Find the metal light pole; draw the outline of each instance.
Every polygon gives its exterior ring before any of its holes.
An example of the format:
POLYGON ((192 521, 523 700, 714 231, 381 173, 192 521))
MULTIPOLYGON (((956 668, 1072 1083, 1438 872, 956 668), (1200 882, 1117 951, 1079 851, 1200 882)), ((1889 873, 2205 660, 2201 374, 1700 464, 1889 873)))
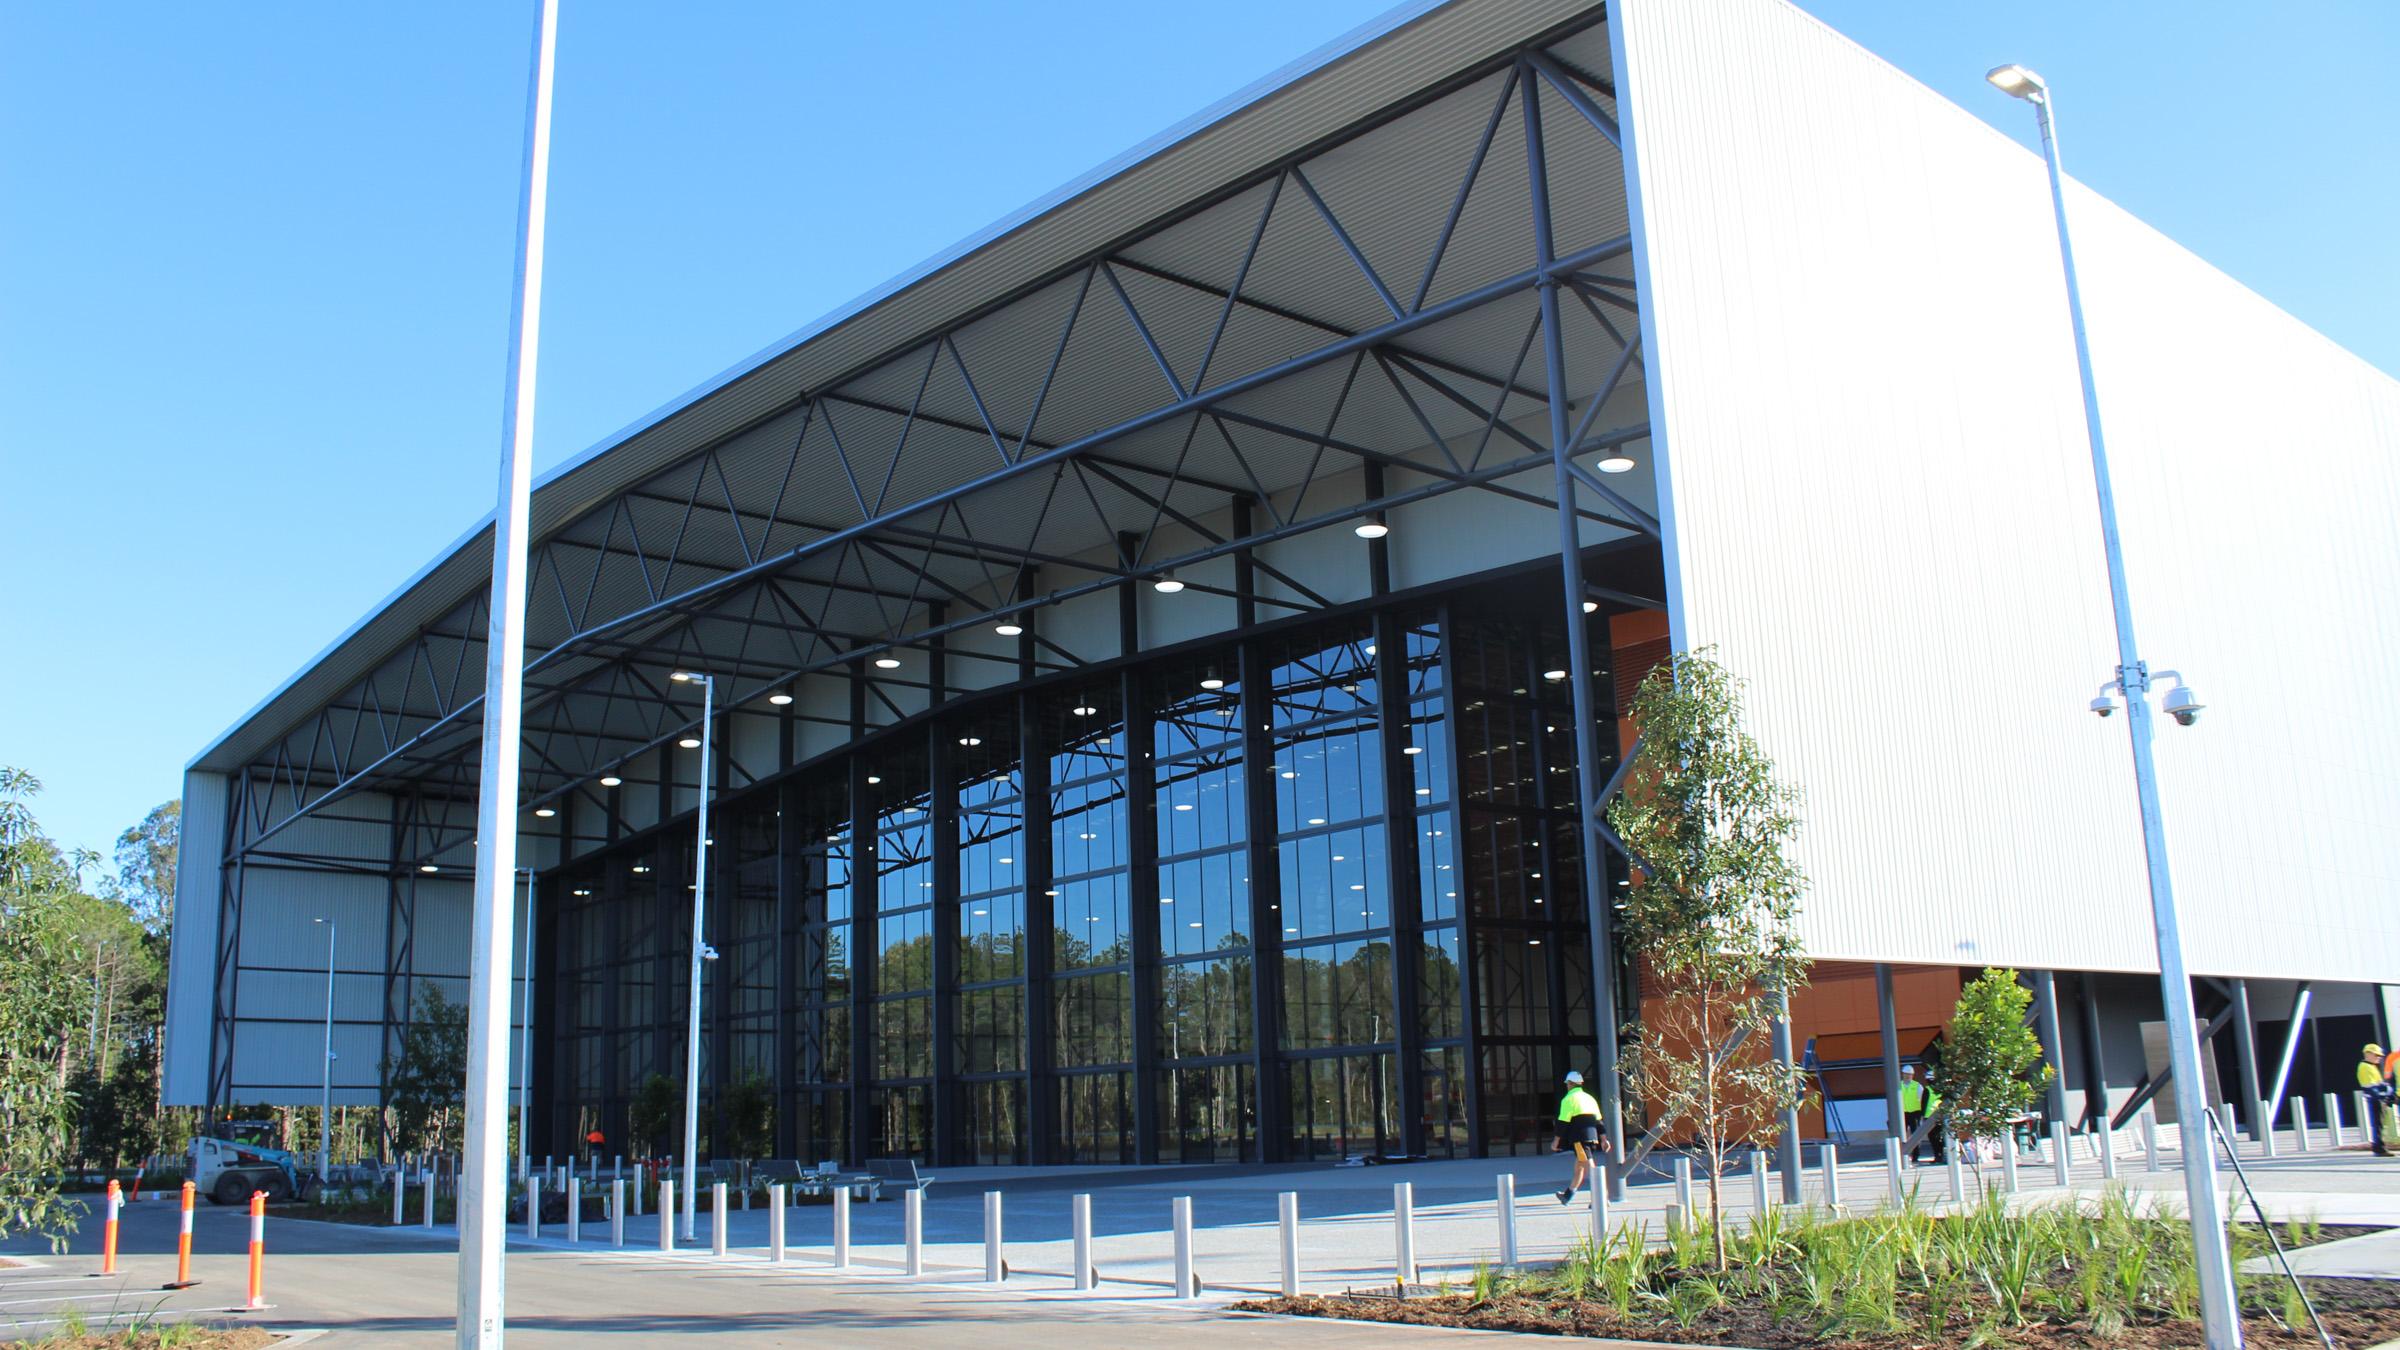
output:
POLYGON ((681 1230, 685 1241, 695 1239, 697 1182, 696 1167, 698 1128, 697 1118, 702 1014, 702 972, 707 953, 703 935, 708 864, 708 814, 713 754, 713 678, 707 674, 679 671, 670 676, 676 682, 697 683, 703 691, 704 707, 698 748, 701 756, 691 945, 688 984, 687 1054, 681 1230))
POLYGON ((320 1161, 318 1178, 321 1189, 330 1182, 330 1135, 332 1127, 330 1109, 330 1081, 333 1059, 332 1040, 335 981, 335 946, 337 926, 334 921, 320 917, 312 921, 328 928, 328 947, 325 1003, 323 1085, 320 1122, 320 1161))
POLYGON ((520 1008, 518 1098, 518 1174, 521 1179, 529 1174, 531 1042, 534 969, 534 925, 538 868, 520 868, 518 873, 526 878, 526 896, 523 940, 523 976, 520 1008))
POLYGON ((513 903, 518 815, 530 487, 556 25, 556 0, 534 0, 537 17, 527 115, 514 300, 503 421, 505 446, 494 521, 472 932, 464 1159, 458 1193, 459 1259, 455 1332, 459 1347, 501 1347, 504 1337, 505 1301, 503 1270, 507 1193, 506 1112, 513 903))
MULTIPOLYGON (((2138 653, 2097 394, 2065 205, 2053 97, 2038 75, 2022 66, 2004 65, 1986 75, 1994 87, 2034 105, 2043 142, 2078 366, 2120 657, 2115 684, 2124 695, 2142 826, 2168 1036, 2172 1087, 2182 1134, 2187 1205, 2194 1238, 2206 1344, 2210 1350, 2239 1350, 2242 1338, 2206 1114, 2192 996, 2174 901, 2153 754, 2153 715, 2147 697, 2153 677, 2138 653)), ((2197 712, 2184 690, 2181 707, 2197 712)), ((2093 706, 2105 715, 2105 697, 2093 706)), ((2169 711, 2178 711, 2177 699, 2170 697, 2169 711)))

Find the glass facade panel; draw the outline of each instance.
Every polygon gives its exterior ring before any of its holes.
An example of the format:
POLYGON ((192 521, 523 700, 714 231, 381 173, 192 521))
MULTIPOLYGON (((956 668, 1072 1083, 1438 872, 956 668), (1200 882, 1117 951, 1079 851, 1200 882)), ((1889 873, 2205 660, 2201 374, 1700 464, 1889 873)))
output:
MULTIPOLYGON (((705 1105, 727 1083, 757 1073, 776 1091, 776 1156, 857 1160, 889 1154, 965 1164, 1326 1159, 1420 1148, 1433 1156, 1537 1149, 1555 1077, 1587 1063, 1594 1022, 1574 795, 1563 629, 1536 596, 1545 586, 1481 590, 1437 613, 1418 602, 1377 616, 1339 615, 1147 659, 1133 669, 970 695, 716 805, 701 1083, 705 1105)), ((654 1076, 681 1085, 692 873, 688 816, 576 862, 544 880, 545 1065, 555 1130, 597 1128, 631 1154, 671 1151, 680 1139, 632 1140, 629 1104, 654 1076)))

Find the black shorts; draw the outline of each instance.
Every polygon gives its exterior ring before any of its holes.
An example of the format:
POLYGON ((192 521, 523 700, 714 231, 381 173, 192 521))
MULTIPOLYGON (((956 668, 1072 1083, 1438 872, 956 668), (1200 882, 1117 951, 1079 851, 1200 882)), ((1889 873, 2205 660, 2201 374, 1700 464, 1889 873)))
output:
POLYGON ((1578 1120, 1571 1122, 1560 1122, 1557 1126, 1557 1135, 1562 1146, 1582 1145, 1595 1146, 1601 1141, 1599 1122, 1590 1120, 1578 1120))

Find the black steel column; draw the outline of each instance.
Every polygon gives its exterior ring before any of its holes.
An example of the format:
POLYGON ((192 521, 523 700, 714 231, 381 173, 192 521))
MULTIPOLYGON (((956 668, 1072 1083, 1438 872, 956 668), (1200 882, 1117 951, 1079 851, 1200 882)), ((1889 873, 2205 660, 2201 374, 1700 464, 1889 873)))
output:
POLYGON ((2085 1071, 2085 1119, 2087 1123, 2106 1119, 2108 1112, 2108 1093, 2106 1063, 2095 983, 2091 974, 2082 972, 2079 976, 2079 998, 2085 1071))
POLYGON ((1242 761, 1245 784, 1245 849, 1253 934, 1251 983, 1254 1081, 1256 1086, 1255 1133, 1261 1162, 1283 1162, 1289 1133, 1289 1106, 1281 1061, 1284 916, 1281 911, 1280 860, 1276 842, 1278 778, 1270 725, 1272 704, 1271 669, 1256 641, 1240 644, 1236 659, 1241 683, 1242 761))
MULTIPOLYGON (((1132 947, 1130 975, 1135 1151, 1137 1162, 1154 1164, 1158 1156, 1157 1122, 1159 1089, 1157 1011, 1159 933, 1153 718, 1148 697, 1136 666, 1130 661, 1118 671, 1120 702, 1124 711, 1127 886, 1132 947)), ((1140 652, 1139 578, 1129 577, 1118 587, 1120 651, 1129 658, 1140 652)), ((1119 533, 1119 553, 1130 562, 1135 555, 1136 537, 1119 533)))
MULTIPOLYGON (((1557 281, 1548 272, 1556 257, 1550 219, 1548 182, 1536 81, 1528 79, 1522 91, 1537 262, 1543 273, 1538 291, 1545 358, 1549 428, 1551 436, 1576 751, 1578 844, 1591 964, 1597 1077, 1610 1157, 1623 1160, 1625 1149, 1618 1063, 1614 943, 1601 850, 1606 843, 1598 827, 1601 752, 1598 737, 1598 713, 1590 686, 1593 668, 1582 604, 1585 597, 1576 491, 1570 468, 1570 402, 1557 281)), ((1624 1181, 1621 1167, 1608 1167, 1612 1197, 1622 1198, 1624 1181)))
MULTIPOLYGON (((1776 1145, 1776 1164, 1779 1171, 1783 1204, 1799 1204, 1801 1197, 1801 1168, 1798 1109, 1796 1103, 1782 1110, 1776 1145)), ((1777 1065, 1787 1073, 1794 1072, 1794 1054, 1787 993, 1779 989, 1772 993, 1774 1016, 1770 1024, 1773 1057, 1777 1065)))
MULTIPOLYGON (((1023 787, 1019 853, 1024 881, 1025 1053, 1029 1162, 1039 1166, 1055 1161, 1053 1150, 1057 1127, 1057 1084, 1054 1074, 1054 1011, 1051 981, 1055 952, 1055 900, 1053 896, 1052 809, 1050 782, 1050 749, 1037 695, 1020 691, 1016 701, 1023 787)), ((1021 665, 1031 665, 1031 615, 1021 620, 1029 629, 1022 639, 1021 665)))
POLYGON ((2254 1140, 2263 1136, 2255 1029, 2246 978, 2235 978, 2229 982, 2235 1013, 2233 1021, 2237 1065, 2236 1100, 2248 1133, 2254 1140))
POLYGON ((953 731, 937 718, 927 722, 927 758, 931 800, 930 850, 933 888, 930 1012, 932 1029, 930 1107, 932 1161, 936 1166, 955 1165, 963 1160, 956 1144, 961 1131, 957 1079, 958 961, 960 868, 958 859, 959 823, 957 780, 960 760, 950 744, 953 731))
POLYGON ((1901 1097, 1901 1073, 1892 972, 1889 963, 1878 963, 1874 966, 1884 1075, 1884 1087, 1888 1132, 1905 1143, 1908 1137, 1901 1097))
MULTIPOLYGON (((802 926, 805 919, 804 882, 799 874, 804 844, 798 784, 786 777, 774 787, 778 808, 776 827, 775 1017, 773 1075, 777 1105, 775 1149, 778 1157, 796 1157, 799 1153, 800 1070, 797 1057, 803 1031, 800 1021, 802 926)), ((789 768, 793 725, 788 704, 783 710, 781 757, 789 768)))
POLYGON ((2051 1071, 2044 1093, 2045 1123, 2060 1123, 2066 1120, 2062 1026, 2057 1004, 2054 973, 2047 970, 2036 970, 2031 976, 2035 997, 2035 1015, 2045 1063, 2051 1071))
POLYGON ((865 733, 868 685, 864 666, 852 670, 849 693, 852 750, 847 758, 852 839, 851 878, 851 1026, 848 1152, 850 1163, 860 1164, 868 1157, 874 1117, 870 1099, 874 1062, 875 969, 880 956, 877 911, 875 820, 865 754, 857 748, 865 733))
MULTIPOLYGON (((1418 840, 1421 827, 1415 807, 1411 764, 1401 749, 1410 742, 1405 631, 1397 616, 1385 609, 1374 616, 1375 668, 1387 822, 1387 891, 1391 906, 1395 1008, 1402 1151, 1411 1157, 1425 1153, 1424 1031, 1420 1005, 1423 952, 1422 893, 1418 840)), ((1381 541, 1372 541, 1371 550, 1381 552, 1381 541)), ((1379 496, 1379 482, 1369 488, 1379 496)))
POLYGON ((537 873, 528 879, 527 903, 535 906, 535 938, 533 960, 527 963, 526 978, 532 981, 532 996, 524 1000, 528 1023, 523 1034, 531 1049, 520 1129, 526 1131, 527 1150, 572 1156, 580 1151, 582 1130, 563 1131, 557 1119, 554 1028, 561 1024, 560 1005, 565 993, 557 979, 559 931, 557 898, 565 893, 553 880, 549 897, 538 893, 544 879, 537 873), (562 1135, 567 1135, 564 1149, 559 1148, 562 1135))

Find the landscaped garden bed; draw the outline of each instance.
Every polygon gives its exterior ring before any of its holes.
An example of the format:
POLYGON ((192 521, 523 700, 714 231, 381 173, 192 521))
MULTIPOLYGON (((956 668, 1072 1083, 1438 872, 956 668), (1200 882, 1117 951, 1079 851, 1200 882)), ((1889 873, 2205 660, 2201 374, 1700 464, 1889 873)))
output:
MULTIPOLYGON (((1787 1347, 2134 1347, 2189 1347, 2202 1343, 2189 1229, 2160 1210, 2113 1191, 2094 1203, 2011 1212, 1995 1198, 1978 1209, 1944 1217, 1914 1210, 1845 1220, 1769 1213, 1753 1226, 1728 1229, 1721 1268, 1704 1223, 1671 1230, 1663 1246, 1645 1244, 1637 1228, 1622 1228, 1596 1252, 1588 1241, 1556 1268, 1513 1274, 1481 1269, 1467 1285, 1403 1299, 1384 1292, 1236 1303, 1237 1310, 1398 1323, 1783 1350, 1787 1347)), ((2370 1346, 2400 1337, 2400 1283, 2312 1279, 2307 1290, 2339 1346, 2370 1346)), ((2295 1290, 2280 1275, 2240 1277, 2246 1337, 2260 1346, 2315 1346, 2318 1342, 2295 1290)), ((2235 1229, 2236 1262, 2268 1251, 2258 1229, 2235 1229)), ((2287 1248, 2332 1238, 2313 1224, 2278 1230, 2287 1248)))

